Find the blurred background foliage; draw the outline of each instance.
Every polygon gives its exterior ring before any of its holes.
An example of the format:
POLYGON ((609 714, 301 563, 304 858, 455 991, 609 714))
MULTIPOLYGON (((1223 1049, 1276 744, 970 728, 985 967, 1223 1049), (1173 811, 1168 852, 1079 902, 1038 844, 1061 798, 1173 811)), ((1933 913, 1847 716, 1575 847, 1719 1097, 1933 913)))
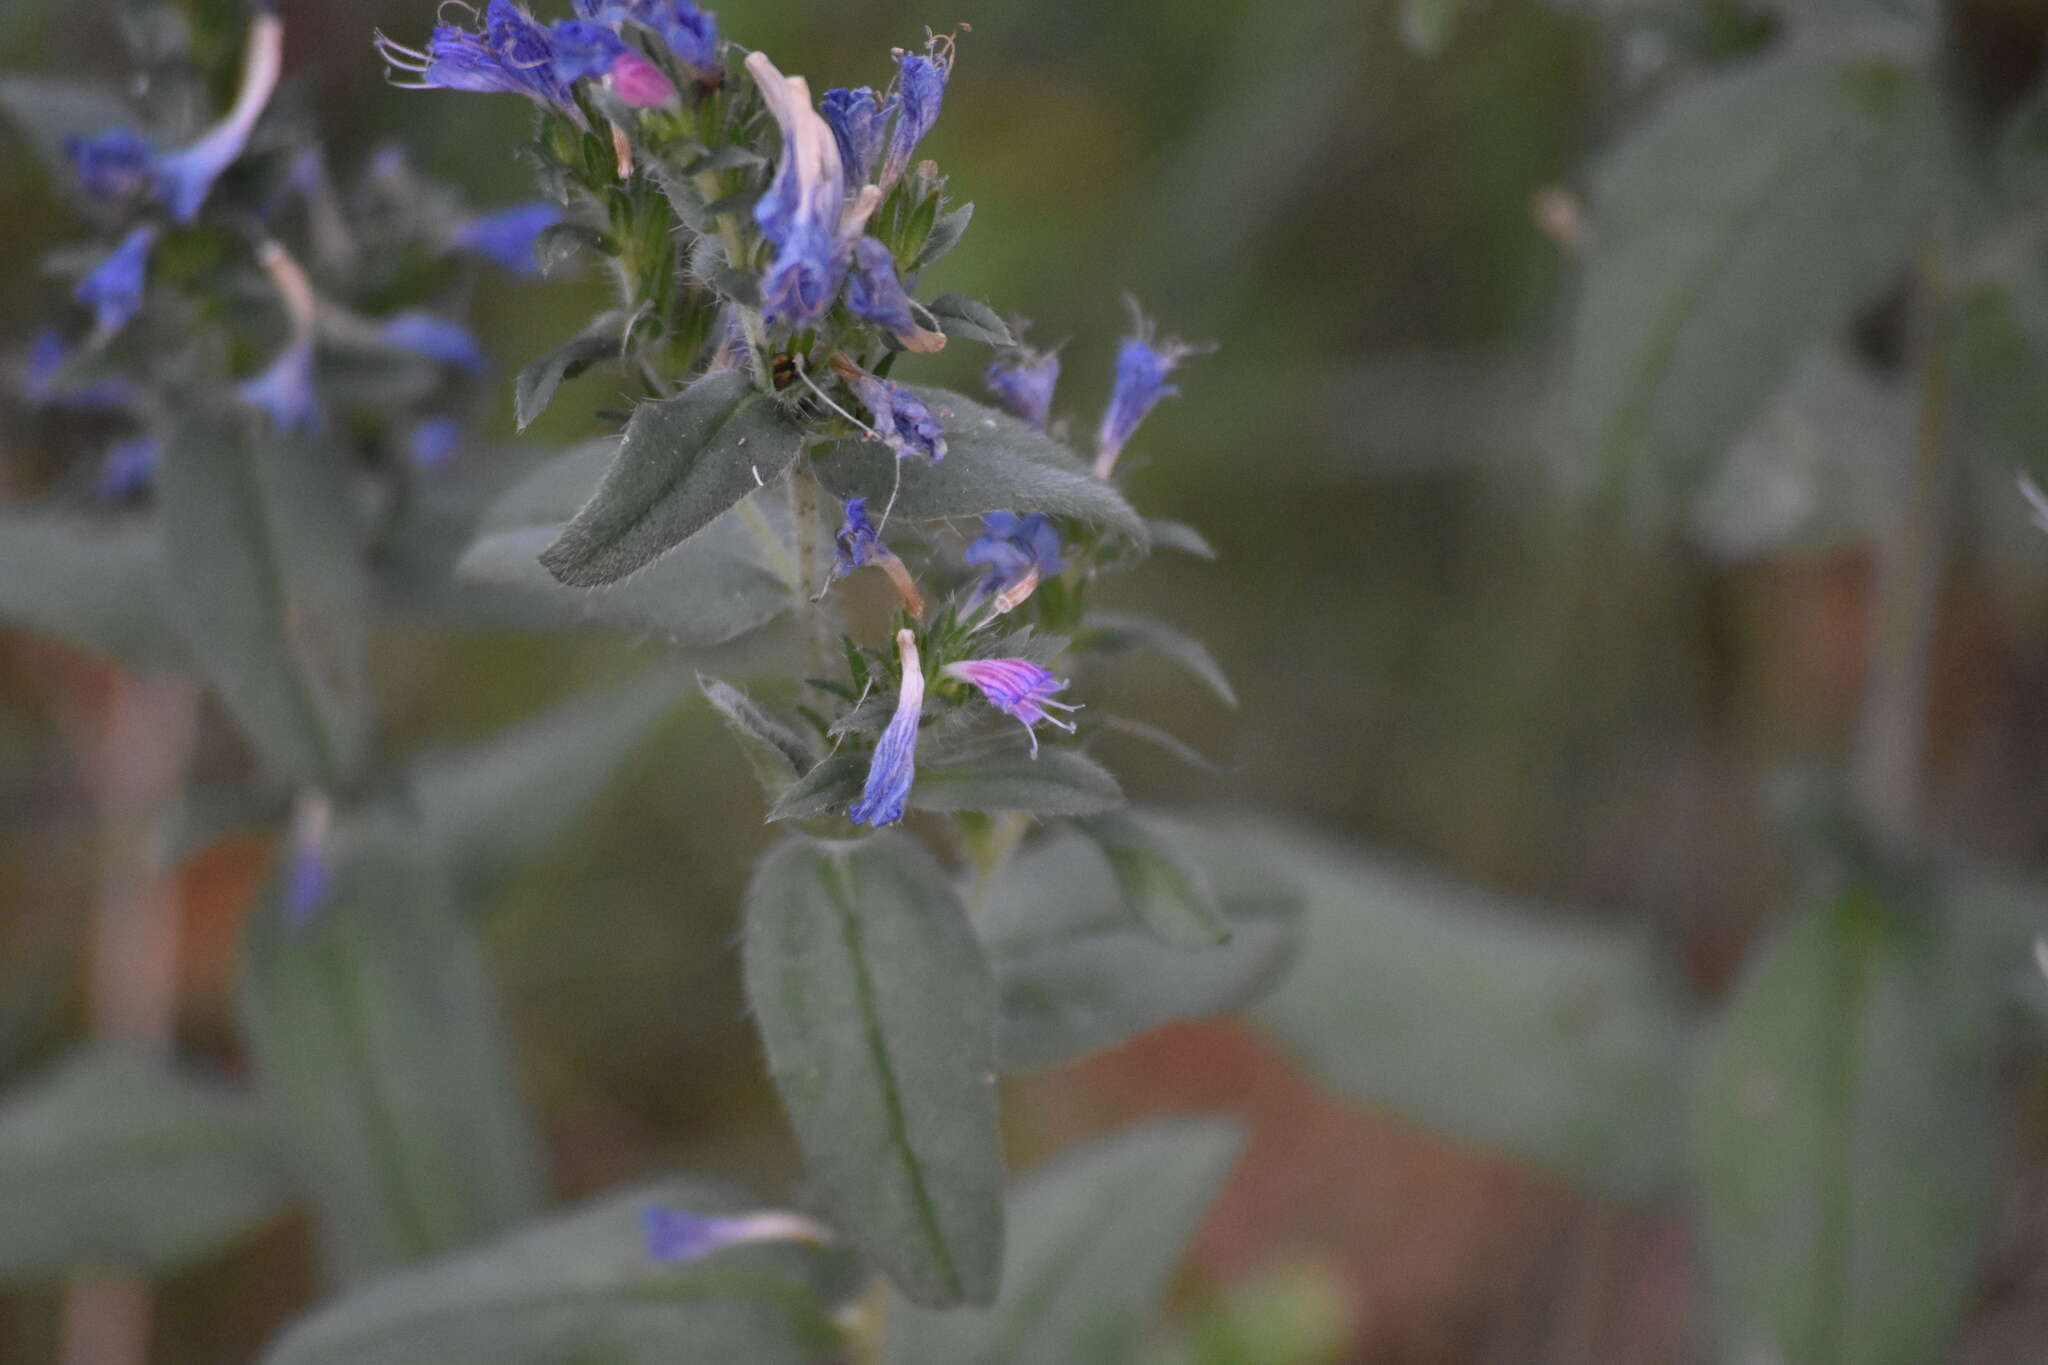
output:
MULTIPOLYGON (((1311 966, 1336 993, 1355 972, 1363 1010, 1395 988, 1426 1034, 1432 1000, 1488 992, 1511 1029, 1566 1028, 1540 973, 1590 974, 1623 998, 1610 1065, 1631 1084, 1619 1120, 1666 1138, 1681 1125, 1677 1050, 1635 1033, 1628 943, 1656 943, 1702 1001, 1721 997, 1745 951, 1798 885, 1799 858, 1770 797, 1783 775, 1844 758, 1860 696, 1874 564, 1852 535, 1816 533, 1769 554, 1731 553, 1706 504, 1689 533, 1646 533, 1566 499, 1545 460, 1570 313, 1572 207, 1591 155, 1695 62, 1755 45, 1776 19, 1723 6, 1682 7, 1624 40, 1592 14, 1520 0, 1478 6, 1263 0, 861 0, 775 6, 728 0, 724 21, 819 87, 880 79, 888 46, 964 19, 974 25, 931 147, 983 224, 926 284, 1031 311, 1034 341, 1067 345, 1065 411, 1094 412, 1106 392, 1125 285, 1181 335, 1222 341, 1153 420, 1135 485, 1151 510, 1200 526, 1221 552, 1213 564, 1175 559, 1120 580, 1129 601, 1204 636, 1237 686, 1236 712, 1181 675, 1132 669, 1103 708, 1153 719, 1223 765, 1214 782, 1136 743, 1118 757, 1134 798, 1276 810, 1498 890, 1517 915, 1566 921, 1513 980, 1479 976, 1427 913, 1311 966)), ((1096 1060, 1015 1080, 1009 1139, 1020 1161, 1143 1112, 1217 1106, 1250 1114, 1255 1138, 1183 1281, 1180 1358, 1210 1363, 1687 1360, 1709 1325, 1692 1231, 1659 1199, 1618 1203, 1381 1109, 1334 1100, 1244 1025, 1179 1025, 1096 1060)), ((770 1193, 789 1189, 795 1160, 744 1018, 731 944, 745 850, 768 838, 743 760, 702 706, 678 714, 570 838, 507 891, 490 947, 563 1190, 575 1196, 678 1165, 714 1169, 770 1193)), ((2040 867, 2048 849, 2048 543, 2006 495, 1953 550, 1931 668, 1925 834, 1982 859, 2040 867)), ((78 1032, 95 822, 82 758, 107 676, 84 654, 9 632, 0 653, 0 1083, 26 1075, 78 1032)), ((316 107, 342 167, 393 141, 486 207, 526 197, 523 103, 388 90, 369 31, 415 36, 432 21, 423 2, 286 3, 292 97, 316 107)), ((376 640, 377 686, 400 739, 476 737, 659 652, 659 642, 388 630, 376 640)), ((1449 1015, 1413 1069, 1358 1079, 1424 1121, 1532 1146, 1568 1168, 1599 1140, 1545 1107, 1527 1072, 1449 1015)), ((306 1227, 288 1222, 168 1281, 157 1360, 246 1360, 310 1292, 306 1227)), ((183 876, 182 1043, 230 1062, 229 963, 267 850, 235 839, 209 844, 183 876)), ((2048 1212, 2039 1077, 2020 1085, 2020 1130, 1967 1350, 2048 1337, 2039 1277, 2048 1212)), ((76 233, 43 171, 11 133, 0 135, 0 315, 21 342, 62 295, 33 263, 76 233)), ((511 439, 510 375, 603 305, 602 284, 489 280, 476 319, 498 360, 497 438, 511 439)), ((119 51, 103 6, 13 0, 0 10, 0 68, 117 76, 119 51)), ((1976 0, 1955 10, 1958 56, 2002 108, 2037 77, 2048 9, 2020 0, 1976 0)), ((0 1296, 0 1360, 52 1359, 57 1293, 25 1289, 0 1296)), ((17 407, 0 409, 7 470, 32 470, 92 436, 17 407)), ((580 379, 525 439, 555 445, 602 430, 621 395, 580 379)), ((1384 894, 1395 905, 1471 898, 1397 869, 1384 894)), ((1753 529, 1764 503, 1739 489, 1721 524, 1753 529)), ((936 380, 972 390, 974 356, 946 354, 936 380)))

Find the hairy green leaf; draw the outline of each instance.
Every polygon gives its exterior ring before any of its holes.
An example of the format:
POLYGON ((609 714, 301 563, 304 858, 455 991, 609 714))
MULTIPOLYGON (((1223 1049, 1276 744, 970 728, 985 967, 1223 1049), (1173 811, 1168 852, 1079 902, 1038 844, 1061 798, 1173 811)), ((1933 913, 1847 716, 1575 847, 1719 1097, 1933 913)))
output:
POLYGON ((998 347, 1016 346, 1016 340, 1005 321, 985 303, 956 294, 948 294, 933 300, 928 309, 947 338, 963 338, 998 347))
POLYGON ((518 428, 523 430, 546 410, 562 383, 577 376, 592 365, 618 355, 624 322, 620 315, 613 313, 604 315, 588 330, 526 365, 515 378, 515 411, 518 428))
POLYGON ((852 844, 795 839, 769 854, 746 895, 745 982, 774 1077, 821 1195, 845 1233, 914 1301, 934 1307, 990 1302, 997 1290, 1002 1240, 1002 1166, 996 1126, 994 985, 963 908, 936 862, 902 834, 883 834, 852 844))
POLYGON ((974 211, 974 204, 969 202, 947 212, 938 218, 918 256, 913 269, 921 270, 943 258, 958 244, 971 222, 974 211))
POLYGON ((706 698, 739 740, 758 781, 771 801, 779 798, 813 765, 814 755, 802 738, 760 709, 739 690, 719 680, 699 676, 699 684, 706 698))

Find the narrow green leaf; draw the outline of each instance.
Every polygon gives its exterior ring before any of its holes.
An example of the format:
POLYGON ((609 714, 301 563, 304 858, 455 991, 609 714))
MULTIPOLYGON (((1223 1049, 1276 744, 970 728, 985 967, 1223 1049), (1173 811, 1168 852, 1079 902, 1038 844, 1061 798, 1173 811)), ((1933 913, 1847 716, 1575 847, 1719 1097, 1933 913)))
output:
POLYGON ((0 620, 70 641, 123 662, 148 666, 175 665, 185 661, 184 643, 164 591, 167 582, 158 535, 131 521, 98 525, 70 517, 0 513, 0 620))
POLYGON ((760 1026, 770 1065, 811 1172, 841 1228, 913 1301, 935 1307, 989 1302, 997 1291, 1002 1240, 1002 1179, 994 1080, 996 990, 963 908, 938 865, 915 842, 885 833, 853 844, 796 839, 773 851, 758 870, 747 894, 745 968, 748 997, 760 1026))
POLYGON ((1982 1031, 1981 982, 1946 974, 1937 960, 1929 922, 1907 923, 1890 908, 1853 892, 1799 916, 1759 956, 1734 998, 1702 1071, 1695 1112, 1694 1141, 1710 1262, 1736 1310, 1772 1334, 1786 1359, 1821 1365, 1900 1365, 1943 1358, 1968 1305, 1985 1237, 1997 1162, 1992 1073, 1982 1031))
MULTIPOLYGON (((557 222, 543 229, 535 238, 533 255, 543 277, 552 277, 585 255, 601 258, 607 255, 608 242, 603 234, 586 225, 572 222, 557 222)), ((608 332, 615 343, 621 329, 615 322, 598 329, 588 329, 580 341, 608 332)), ((532 419, 523 417, 519 424, 522 428, 532 419)), ((574 377, 572 371, 561 378, 574 377)), ((603 352, 594 358, 604 359, 603 352)))
POLYGON ((604 314, 586 331, 522 367, 515 379, 515 411, 518 428, 523 431, 546 410, 562 383, 577 376, 594 364, 618 356, 624 321, 617 313, 604 314))
POLYGON ((974 205, 970 201, 938 217, 916 260, 914 270, 921 270, 933 264, 951 252, 964 235, 973 217, 974 205))
POLYGON ((998 1058, 1006 1072, 1055 1065, 1119 1044, 1174 1019, 1213 1016, 1246 1006, 1275 985, 1294 961, 1300 934, 1301 902, 1280 869, 1268 864, 1250 841, 1218 831, 1159 821, 1158 830, 1185 864, 1197 866, 1215 889, 1220 916, 1230 929, 1229 943, 1199 950, 1168 946, 1158 935, 1135 923, 1103 852, 1090 841, 1076 834, 1061 834, 1013 859, 993 885, 975 922, 998 981, 1001 1000, 998 1058))
POLYGON ((576 824, 652 730, 684 700, 686 683, 676 674, 658 668, 622 686, 579 695, 483 744, 421 756, 412 764, 411 789, 421 828, 439 863, 453 874, 460 889, 486 897, 576 824))
POLYGON ((1277 825, 1259 825, 1255 835, 1306 897, 1305 939, 1297 967, 1256 1014, 1331 1087, 1364 1103, 1392 1107, 1464 1141, 1486 1144, 1617 1193, 1642 1196, 1662 1190, 1673 1177, 1680 1149, 1680 1089, 1691 1042, 1689 1019, 1649 944, 1638 935, 1566 920, 1555 910, 1277 825))
POLYGON ((24 136, 48 170, 61 183, 70 183, 71 169, 65 143, 71 136, 91 136, 137 120, 131 106, 112 87, 62 78, 13 74, 0 77, 0 111, 24 136))
POLYGON ((280 1210, 291 1193, 276 1139, 253 1100, 236 1090, 183 1072, 168 1061, 107 1047, 76 1051, 51 1073, 4 1098, 0 1110, 0 1279, 29 1279, 88 1269, 164 1270, 214 1250, 280 1210))
POLYGON ((699 684, 706 698, 739 740, 758 781, 771 801, 778 799, 813 765, 814 755, 802 738, 760 709, 739 690, 721 681, 700 676, 699 684))
POLYGON ((619 448, 616 440, 584 443, 538 468, 507 493, 487 514, 477 540, 463 555, 456 572, 466 582, 514 589, 561 624, 594 623, 652 632, 686 647, 721 644, 768 622, 790 608, 794 597, 786 511, 779 498, 749 499, 632 577, 596 590, 568 587, 542 566, 538 554, 563 533, 563 526, 590 497, 619 448))
POLYGON ((542 562, 561 582, 591 588, 623 578, 699 532, 793 462, 802 444, 802 431, 771 397, 755 392, 745 371, 728 369, 704 376, 675 398, 644 403, 635 409, 615 458, 593 497, 541 556, 542 562))
POLYGON ((1702 462, 1725 446, 1773 393, 1799 354, 1836 333, 1899 276, 1929 218, 1941 148, 1936 100, 1919 73, 1883 62, 1847 63, 1799 46, 1709 78, 1680 95, 1608 157, 1594 181, 1592 243, 1581 291, 1571 366, 1571 415, 1580 448, 1607 490, 1632 485, 1658 493, 1687 486, 1702 462))
POLYGON ((1230 939, 1232 928, 1222 912, 1205 868, 1184 854, 1141 813, 1119 809, 1075 821, 1075 828, 1097 845, 1109 861, 1126 909, 1161 941, 1182 948, 1212 948, 1230 939))
POLYGON ((347 512, 354 503, 335 453, 323 446, 247 438, 248 424, 197 416, 180 423, 167 442, 156 484, 170 587, 190 649, 249 738, 282 776, 327 787, 346 784, 363 756, 369 728, 361 532, 347 512))
POLYGON ((1239 703, 1232 685, 1203 642, 1163 622, 1124 613, 1101 611, 1090 614, 1089 628, 1075 637, 1074 646, 1082 650, 1120 650, 1147 649, 1177 664, 1203 684, 1225 705, 1235 708, 1239 703))
POLYGON ((374 813, 339 822, 331 839, 330 893, 301 925, 290 921, 276 886, 251 916, 245 934, 238 1000, 242 1030, 264 1085, 286 1116, 319 1218, 319 1240, 329 1273, 344 1282, 368 1278, 507 1229, 539 1211, 545 1196, 537 1135, 523 1101, 507 1038, 471 927, 454 912, 447 889, 413 834, 398 819, 374 813))
POLYGON ((1186 523, 1165 519, 1151 518, 1146 521, 1153 548, 1174 550, 1198 558, 1212 561, 1217 558, 1217 551, 1200 531, 1186 523))
POLYGON ((929 306, 929 311, 937 321, 939 329, 949 338, 963 338, 998 347, 1010 347, 1017 344, 1006 322, 985 303, 956 294, 948 294, 935 299, 929 306))
POLYGON ((946 458, 933 465, 919 459, 900 460, 878 441, 843 441, 821 451, 813 460, 820 481, 838 497, 865 496, 877 507, 895 495, 894 517, 918 521, 970 516, 1002 509, 1073 517, 1096 524, 1142 547, 1148 540, 1145 523, 1112 485, 1093 476, 1065 446, 1013 417, 946 390, 909 386, 943 424, 949 448, 946 458))
POLYGON ((701 1189, 678 1182, 638 1188, 527 1228, 469 1253, 380 1280, 324 1306, 289 1329, 263 1357, 263 1365, 557 1365, 572 1361, 602 1361, 609 1365, 664 1365, 681 1360, 769 1365, 822 1365, 836 1358, 840 1340, 815 1290, 822 1253, 793 1247, 730 1249, 681 1266, 651 1259, 642 1222, 647 1208, 660 1206, 704 1213, 731 1212, 730 1204, 706 1199, 701 1189))
POLYGON ((1182 1119, 1146 1123, 1089 1143, 1035 1170, 1010 1197, 1004 1292, 988 1309, 936 1312, 904 1302, 892 1305, 888 1316, 890 1365, 1125 1365, 1136 1357, 1172 1274, 1244 1144, 1241 1126, 1225 1119, 1182 1119))

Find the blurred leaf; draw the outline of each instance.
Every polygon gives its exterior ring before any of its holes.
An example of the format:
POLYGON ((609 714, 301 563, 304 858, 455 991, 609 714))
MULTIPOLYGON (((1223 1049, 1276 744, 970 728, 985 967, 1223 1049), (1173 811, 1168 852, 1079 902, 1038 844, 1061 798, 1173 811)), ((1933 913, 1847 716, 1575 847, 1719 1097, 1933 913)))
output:
POLYGON ((1174 550, 1197 558, 1214 561, 1217 557, 1217 552, 1201 532, 1185 523, 1165 519, 1147 518, 1147 529, 1154 548, 1174 550))
POLYGON ((103 524, 48 515, 0 513, 0 621, 65 639, 132 665, 176 665, 185 661, 184 643, 163 592, 165 577, 161 548, 156 533, 131 521, 103 524))
POLYGON ((565 623, 591 622, 648 631, 688 647, 721 644, 765 623, 790 608, 793 598, 786 548, 788 517, 778 498, 754 498, 720 516, 693 537, 627 579, 593 590, 565 586, 540 564, 539 553, 562 533, 563 525, 587 501, 617 449, 616 441, 583 444, 541 466, 507 493, 488 513, 477 540, 463 555, 456 572, 465 581, 517 589, 565 623))
POLYGON ((821 1253, 789 1247, 735 1249, 681 1265, 649 1257, 642 1217, 649 1206, 680 1207, 706 1213, 723 1211, 688 1184, 655 1185, 614 1196, 507 1236, 481 1249, 378 1281, 329 1304, 292 1326, 263 1358, 264 1365, 557 1365, 574 1360, 614 1365, 663 1365, 680 1360, 790 1365, 836 1360, 839 1337, 811 1287, 807 1266, 821 1253))
POLYGON ((1917 71, 1885 62, 1846 63, 1796 49, 1747 63, 1685 91, 1611 153, 1595 175, 1592 243, 1581 290, 1571 365, 1571 413, 1578 446, 1604 490, 1680 488, 1752 418, 1808 345, 1832 337, 1900 275, 1927 222, 1941 147, 1935 99, 1917 71))
POLYGON ((804 433, 770 396, 757 393, 744 369, 708 373, 675 398, 645 402, 635 408, 615 457, 593 496, 541 555, 541 562, 560 580, 572 586, 595 587, 622 579, 697 533, 786 468, 798 455, 804 433))
POLYGON ((1293 1261, 1261 1272, 1253 1278, 1225 1285, 1219 1295, 1192 1313, 1183 1339, 1143 1357, 1142 1365, 1340 1365, 1356 1332, 1357 1294, 1337 1265, 1293 1261))
POLYGON ((1097 611, 1088 614, 1088 628, 1076 635, 1074 645, 1077 649, 1111 651, 1147 649, 1176 663, 1203 684, 1225 705, 1235 708, 1239 701, 1228 679, 1203 642, 1163 622, 1119 612, 1097 611))
POLYGON ((1148 1122, 1066 1152, 1022 1180, 1010 1199, 1003 1292, 988 1309, 935 1312, 906 1303, 892 1304, 888 1316, 890 1365, 1128 1365, 1150 1325, 1174 1269, 1243 1146, 1242 1127, 1224 1119, 1182 1119, 1148 1122))
POLYGON ((1399 27, 1402 40, 1411 51, 1421 56, 1432 57, 1440 54, 1447 43, 1462 6, 1462 0, 1402 0, 1399 19, 1399 27))
POLYGON ((365 586, 351 498, 332 452, 323 447, 246 440, 240 423, 200 418, 180 422, 167 444, 156 481, 169 579, 189 647, 252 743, 284 777, 325 787, 345 784, 362 758, 369 727, 365 656, 365 586))
POLYGON ((869 765, 869 756, 855 753, 838 753, 829 755, 783 791, 772 804, 768 817, 771 821, 801 820, 820 816, 843 808, 860 797, 869 765))
POLYGON ((1099 848, 1109 862, 1125 907, 1135 919, 1163 942, 1182 948, 1213 948, 1229 941, 1232 930, 1224 917, 1205 869, 1195 860, 1186 856, 1141 813, 1120 809, 1074 821, 1074 827, 1099 848))
POLYGON ((1104 853, 1080 835, 1061 834, 1013 859, 990 889, 976 922, 1002 996, 998 1061, 1009 1071, 1056 1065, 1125 1041, 1173 1019, 1216 1015, 1248 1005, 1284 977, 1298 948, 1301 904, 1281 869, 1269 865, 1245 839, 1158 819, 1157 829, 1184 862, 1198 865, 1215 890, 1218 909, 1232 932, 1228 943, 1200 950, 1171 946, 1134 921, 1104 853))
POLYGON ((839 498, 865 496, 873 506, 883 506, 895 495, 894 516, 914 521, 970 516, 998 510, 1076 517, 1108 529, 1141 546, 1147 542, 1146 525, 1114 487, 1090 474, 1066 447, 1015 418, 948 391, 907 385, 943 425, 950 450, 939 463, 898 458, 878 441, 846 440, 822 449, 813 461, 821 483, 839 498))
POLYGON ((1699 1080, 1694 1135, 1709 1258, 1737 1310, 1772 1333, 1786 1359, 1822 1365, 1900 1365, 1942 1358, 1968 1304, 1987 1227, 1996 1162, 1991 1070, 1983 1042, 1979 983, 1940 971, 1928 921, 1909 922, 1863 893, 1850 893, 1795 918, 1757 958, 1732 1001, 1699 1080))
POLYGON ((365 1279, 506 1229, 538 1212, 545 1199, 538 1138, 524 1104, 503 1023, 470 926, 454 912, 447 888, 416 839, 396 819, 374 813, 338 823, 330 842, 330 892, 299 924, 291 921, 280 886, 273 886, 247 920, 239 983, 239 1021, 261 1079, 286 1116, 319 1218, 319 1240, 330 1275, 345 1282, 365 1279))
MULTIPOLYGON (((1023 753, 1004 753, 957 763, 918 766, 907 802, 910 809, 948 812, 971 811, 1022 811, 1054 815, 1086 815, 1120 806, 1124 798, 1112 775, 1091 759, 1075 750, 1046 748, 1035 758, 1023 753)), ((861 796, 870 763, 870 755, 845 753, 830 755, 784 791, 771 808, 769 819, 777 821, 810 818, 844 808, 861 796)))
POLYGON ((13 74, 0 77, 0 111, 20 131, 59 184, 70 184, 72 172, 65 145, 71 136, 90 136, 137 122, 133 109, 115 88, 62 78, 13 74))
POLYGON ((2048 274, 2031 259, 2001 280, 1980 282, 1966 291, 1955 310, 1953 351, 1956 389, 1993 454, 2040 480, 2048 479, 2048 370, 2048 274))
POLYGON ((772 852, 756 873, 746 899, 745 980, 772 1071, 814 1179, 840 1227, 912 1300, 934 1307, 990 1302, 997 1290, 1002 1239, 1002 1164, 996 1124, 994 985, 963 908, 937 863, 911 839, 888 832, 852 844, 795 839, 772 852))
POLYGON ((935 299, 929 306, 929 310, 938 323, 939 329, 949 338, 963 338, 998 347, 1009 347, 1017 344, 1007 324, 985 303, 959 295, 949 294, 935 299))
POLYGON ((43 1278, 74 1270, 123 1269, 162 1270, 216 1249, 279 1211, 291 1195, 274 1134, 249 1096, 183 1072, 167 1061, 106 1047, 75 1051, 50 1074, 6 1096, 0 1112, 0 1278, 43 1278))
MULTIPOLYGON (((562 383, 579 375, 590 366, 618 355, 625 320, 618 313, 607 313, 595 321, 590 329, 523 367, 515 379, 515 407, 517 426, 522 431, 546 410, 562 383)), ((572 231, 585 232, 589 230, 558 224, 552 231, 567 227, 572 231)))
POLYGON ((782 795, 814 762, 814 755, 802 738, 761 710, 739 690, 721 681, 700 676, 699 684, 708 701, 738 739, 756 777, 771 802, 782 795))
POLYGON ((1261 828, 1261 844, 1306 898, 1307 918, 1299 965, 1256 1013, 1334 1089, 1364 1103, 1391 1107, 1463 1141, 1483 1143, 1627 1196, 1655 1194, 1669 1183, 1680 1155, 1679 1094, 1690 1041, 1688 1018, 1649 944, 1633 933, 1562 921, 1554 910, 1443 876, 1411 869, 1331 841, 1272 825, 1261 828))
POLYGON ((541 715, 478 745, 421 756, 412 766, 412 792, 423 832, 438 862, 453 874, 459 887, 487 897, 576 824, 653 729, 686 698, 686 684, 679 675, 658 668, 622 687, 580 693, 541 715))

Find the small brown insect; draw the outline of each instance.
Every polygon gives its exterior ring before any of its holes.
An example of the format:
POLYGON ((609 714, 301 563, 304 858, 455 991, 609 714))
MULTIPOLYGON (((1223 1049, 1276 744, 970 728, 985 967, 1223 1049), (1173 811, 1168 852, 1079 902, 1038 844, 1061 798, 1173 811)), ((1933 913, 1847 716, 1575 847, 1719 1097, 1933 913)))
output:
POLYGON ((771 359, 771 378, 774 388, 778 391, 786 389, 796 382, 798 375, 796 360, 791 353, 778 353, 771 359))

